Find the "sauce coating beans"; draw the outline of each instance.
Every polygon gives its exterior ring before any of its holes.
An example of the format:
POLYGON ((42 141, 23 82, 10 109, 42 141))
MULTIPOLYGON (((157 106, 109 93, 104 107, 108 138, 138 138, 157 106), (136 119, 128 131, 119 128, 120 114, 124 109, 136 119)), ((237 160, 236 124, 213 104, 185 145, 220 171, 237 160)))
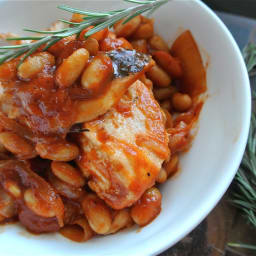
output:
POLYGON ((90 227, 87 220, 84 218, 80 218, 73 223, 69 225, 67 225, 60 229, 60 233, 67 238, 77 242, 84 242, 90 239, 94 236, 94 232, 93 231, 90 227))
POLYGON ((119 38, 106 38, 102 41, 100 45, 100 49, 103 51, 109 51, 121 48, 128 49, 133 49, 133 47, 125 38, 121 37, 119 38))
POLYGON ((69 164, 64 162, 61 162, 53 161, 51 165, 52 172, 53 172, 55 176, 56 176, 61 180, 73 186, 77 187, 81 187, 85 185, 85 181, 84 179, 78 170, 69 164))
POLYGON ((168 52, 169 50, 167 43, 158 35, 155 35, 150 38, 149 43, 150 47, 151 47, 156 50, 168 52))
POLYGON ((107 82, 109 82, 112 77, 113 73, 112 61, 111 60, 107 55, 102 55, 100 56, 96 56, 88 66, 85 70, 82 75, 81 82, 83 88, 93 92, 98 92, 101 88, 101 91, 103 86, 103 89, 107 82), (97 76, 95 75, 97 72, 97 76))
POLYGON ((9 151, 16 155, 17 155, 18 158, 23 159, 31 158, 35 157, 36 154, 35 153, 33 145, 32 145, 25 139, 21 137, 14 133, 10 132, 4 132, 0 133, 0 143, 9 151))
POLYGON ((159 183, 164 183, 167 179, 167 174, 166 170, 162 168, 160 171, 156 181, 159 183))
POLYGON ((147 39, 153 36, 154 31, 153 24, 151 21, 148 22, 140 25, 138 29, 132 34, 132 37, 135 39, 147 39))
MULTIPOLYGON (((34 225, 32 223, 38 217, 38 221, 44 222, 48 218, 54 218, 55 227, 63 226, 64 207, 62 201, 60 197, 50 185, 41 177, 31 170, 28 163, 23 161, 15 160, 8 160, 4 161, 0 161, 0 183, 3 187, 5 189, 13 194, 14 192, 14 198, 18 201, 13 201, 20 206, 17 210, 22 210, 18 213, 21 214, 22 221, 27 227, 36 232, 45 232, 47 229, 47 227, 40 227, 40 224, 34 225), (24 217, 29 215, 33 216, 34 220, 24 217), (17 189, 13 190, 14 186, 17 189)), ((4 193, 0 193, 1 194, 0 199, 3 194, 4 193)), ((0 214, 3 215, 3 214, 0 210, 0 214)))
POLYGON ((62 63, 57 70, 56 75, 56 82, 59 87, 62 88, 68 87, 72 85, 78 78, 79 77, 88 61, 89 57, 89 52, 85 49, 81 48, 77 50, 71 55, 66 59, 62 63))
POLYGON ((9 180, 11 181, 6 181, 3 186, 4 186, 5 190, 9 192, 13 197, 17 198, 21 197, 22 192, 21 191, 21 190, 15 181, 13 181, 9 180))
POLYGON ((166 119, 165 126, 167 129, 170 128, 174 127, 173 126, 173 121, 172 117, 170 113, 167 109, 163 109, 163 111, 165 115, 166 119))
POLYGON ((17 66, 18 62, 17 60, 14 60, 7 62, 0 65, 0 80, 2 81, 6 81, 11 80, 16 78, 17 74, 17 66))
POLYGON ((156 61, 158 64, 160 66, 170 75, 175 78, 179 78, 182 77, 182 72, 183 74, 182 67, 180 61, 176 58, 173 57, 168 53, 164 51, 157 51, 153 53, 153 56, 156 61))
POLYGON ((57 142, 52 144, 44 143, 38 143, 36 146, 36 150, 39 155, 43 158, 49 159, 55 161, 70 161, 74 159, 79 155, 79 151, 78 147, 74 144, 63 141, 64 142, 60 141, 62 142, 57 142))
POLYGON ((47 205, 40 204, 40 202, 37 198, 33 191, 31 189, 27 189, 24 193, 24 200, 28 208, 29 208, 36 214, 40 216, 48 218, 53 217, 55 216, 55 212, 49 207, 48 209, 47 205))
POLYGON ((144 39, 137 39, 139 40, 135 40, 131 41, 131 43, 133 47, 136 51, 144 53, 148 53, 148 48, 147 41, 144 39))
POLYGON ((33 77, 45 68, 46 65, 51 65, 52 67, 55 63, 55 57, 50 54, 46 52, 40 52, 42 53, 37 53, 27 58, 18 68, 18 76, 22 79, 29 79, 33 77))
MULTIPOLYGON (((191 32, 187 30, 179 36, 171 47, 161 36, 154 33, 154 20, 139 15, 124 23, 127 17, 117 22, 110 28, 104 28, 88 37, 86 33, 99 26, 99 23, 87 27, 87 15, 73 13, 70 24, 58 21, 46 30, 48 32, 61 30, 83 28, 81 32, 63 38, 45 50, 47 45, 42 45, 19 65, 21 59, 24 55, 0 65, 0 222, 8 222, 16 219, 32 233, 59 232, 67 238, 77 242, 84 242, 98 235, 110 235, 133 225, 146 226, 160 214, 162 197, 160 192, 161 184, 178 172, 180 154, 188 150, 193 138, 192 130, 194 129, 203 105, 198 96, 206 90, 206 73, 200 53, 191 32)), ((33 43, 36 41, 12 40, 12 44, 33 43)), ((0 35, 0 39, 17 36, 10 33, 0 35)))
POLYGON ((112 223, 109 231, 107 232, 110 234, 115 233, 121 229, 122 229, 129 226, 130 225, 132 225, 132 221, 129 210, 127 209, 122 209, 122 210, 115 212, 114 215, 112 223))
POLYGON ((83 44, 83 47, 89 52, 91 56, 96 56, 99 50, 99 45, 98 41, 94 38, 89 38, 85 40, 83 44))
POLYGON ((154 95, 156 99, 161 101, 162 100, 170 99, 172 95, 176 92, 176 88, 174 87, 169 86, 169 87, 157 89, 154 89, 154 95))
MULTIPOLYGON (((59 194, 65 198, 70 199, 76 201, 81 199, 85 193, 85 191, 80 187, 74 186, 70 184, 71 182, 68 183, 64 181, 63 174, 58 176, 62 177, 61 178, 61 179, 54 175, 53 172, 48 171, 48 178, 49 182, 51 185, 58 193, 59 194)), ((65 179, 67 180, 66 176, 65 179)))
POLYGON ((177 154, 173 154, 175 155, 172 155, 170 160, 164 163, 164 165, 163 165, 165 170, 167 174, 167 176, 169 176, 176 172, 178 167, 178 163, 179 159, 177 154))
POLYGON ((191 108, 192 104, 192 100, 190 96, 186 94, 176 93, 172 96, 172 104, 176 111, 183 112, 187 111, 191 108))
POLYGON ((154 65, 147 73, 147 75, 152 82, 157 86, 162 87, 168 87, 171 83, 171 77, 162 69, 157 65, 154 65))
POLYGON ((161 107, 164 109, 168 110, 170 112, 172 108, 171 101, 167 99, 168 100, 164 100, 161 104, 161 107))
POLYGON ((112 221, 111 212, 110 210, 104 202, 95 195, 93 194, 88 194, 84 199, 82 203, 82 205, 85 215, 87 218, 90 226, 96 233, 101 234, 106 234, 110 230, 112 221))
POLYGON ((144 226, 151 222, 153 219, 157 217, 161 210, 161 201, 162 197, 160 192, 157 188, 153 187, 152 187, 144 193, 140 199, 135 204, 131 209, 131 216, 134 222, 140 226, 144 226))
POLYGON ((10 218, 16 215, 17 210, 16 207, 14 199, 0 187, 0 215, 2 220, 4 220, 6 218, 10 218))
POLYGON ((127 37, 133 34, 139 26, 141 22, 141 16, 137 16, 125 24, 123 24, 124 20, 122 20, 118 22, 114 25, 115 34, 119 37, 127 37))

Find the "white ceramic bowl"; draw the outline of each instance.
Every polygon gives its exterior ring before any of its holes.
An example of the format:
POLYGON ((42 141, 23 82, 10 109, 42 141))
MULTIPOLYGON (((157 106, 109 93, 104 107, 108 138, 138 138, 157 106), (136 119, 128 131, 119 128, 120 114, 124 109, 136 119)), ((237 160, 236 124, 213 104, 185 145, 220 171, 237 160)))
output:
MULTIPOLYGON (((246 143, 249 126, 251 105, 249 83, 246 69, 240 52, 234 40, 228 30, 212 11, 199 1, 195 0, 175 0, 163 6, 154 14, 157 32, 171 43, 183 29, 191 29, 203 55, 210 62, 207 73, 208 87, 208 97, 200 117, 199 130, 191 149, 181 160, 182 171, 179 175, 162 186, 161 190, 163 197, 162 212, 152 223, 139 231, 135 228, 104 237, 98 237, 87 242, 79 244, 67 240, 58 234, 37 236, 31 235, 18 225, 12 225, 1 227, 0 239, 1 249, 1 255, 8 256, 77 256, 88 255, 92 256, 119 255, 131 255, 135 256, 156 255, 176 243, 200 223, 218 202, 232 181, 241 160, 246 143)), ((65 17, 65 13, 55 8, 59 1, 0 1, 0 31, 10 31, 19 32, 22 27, 44 28, 57 18, 65 17)), ((68 5, 91 9, 116 8, 119 2, 99 1, 87 1, 81 2, 73 1, 68 5)))

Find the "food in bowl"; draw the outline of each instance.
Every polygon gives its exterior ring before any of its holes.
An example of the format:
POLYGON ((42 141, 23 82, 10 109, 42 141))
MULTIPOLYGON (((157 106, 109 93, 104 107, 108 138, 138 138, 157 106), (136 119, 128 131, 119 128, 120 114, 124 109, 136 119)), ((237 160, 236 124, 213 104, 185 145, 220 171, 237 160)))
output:
MULTIPOLYGON (((155 219, 161 210, 161 194, 157 186, 175 174, 178 169, 179 154, 189 150, 193 137, 193 132, 203 104, 199 97, 206 91, 206 72, 198 48, 190 31, 183 32, 176 40, 170 49, 167 43, 158 35, 154 33, 154 20, 138 15, 125 24, 121 20, 115 24, 113 31, 105 28, 87 38, 83 35, 94 27, 87 28, 77 37, 73 35, 65 37, 44 51, 40 48, 18 65, 22 56, 0 65, 0 81, 1 89, 0 104, 1 108, 0 117, 1 166, 0 171, 0 218, 3 223, 18 219, 29 231, 36 233, 54 232, 59 231, 65 236, 75 241, 85 241, 97 234, 103 235, 112 234, 134 224, 145 226, 155 219)), ((78 23, 83 21, 84 15, 74 14, 70 22, 78 23)), ((55 23, 50 30, 62 29, 63 23, 55 23)))

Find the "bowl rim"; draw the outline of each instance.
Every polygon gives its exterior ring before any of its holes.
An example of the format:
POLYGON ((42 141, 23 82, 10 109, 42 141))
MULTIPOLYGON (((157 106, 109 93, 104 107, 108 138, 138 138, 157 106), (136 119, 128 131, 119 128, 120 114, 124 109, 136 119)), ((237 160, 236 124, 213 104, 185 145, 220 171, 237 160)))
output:
POLYGON ((227 191, 237 172, 243 157, 246 146, 249 133, 251 117, 251 91, 250 82, 246 66, 240 50, 233 36, 227 27, 212 9, 200 0, 192 0, 194 2, 212 17, 221 28, 228 37, 230 41, 234 52, 237 56, 241 67, 241 73, 245 81, 244 88, 245 94, 245 98, 244 103, 246 104, 244 114, 244 118, 245 122, 243 123, 242 130, 240 134, 241 141, 239 145, 236 146, 237 155, 227 173, 230 173, 222 183, 219 190, 217 190, 215 195, 210 197, 208 203, 205 207, 201 212, 200 216, 194 216, 193 215, 194 219, 190 221, 191 224, 173 240, 171 241, 167 241, 169 240, 166 235, 166 231, 162 231, 157 233, 158 239, 158 243, 155 244, 151 255, 157 255, 163 252, 176 244, 198 226, 216 206, 219 202, 225 193, 227 191))
MULTIPOLYGON (((246 146, 249 132, 251 115, 251 96, 250 83, 248 74, 247 69, 245 64, 240 50, 236 42, 231 33, 226 26, 216 14, 205 4, 200 0, 191 0, 207 13, 211 18, 215 20, 217 25, 223 30, 224 34, 226 34, 231 44, 232 49, 235 55, 237 55, 241 69, 241 73, 243 76, 245 82, 244 85, 244 102, 247 106, 244 106, 244 113, 243 113, 245 122, 243 123, 241 132, 239 137, 240 139, 240 144, 236 146, 236 157, 230 166, 227 172, 230 175, 227 175, 225 180, 221 181, 222 183, 219 188, 214 195, 209 195, 209 199, 207 205, 201 210, 200 215, 192 215, 186 229, 185 229, 176 236, 175 239, 170 239, 166 234, 167 230, 163 230, 157 233, 157 243, 151 244, 150 249, 150 254, 149 251, 142 250, 140 246, 138 246, 138 251, 134 255, 142 256, 145 255, 157 255, 163 252, 178 242, 200 224, 212 210, 217 204, 221 199, 231 183, 238 169, 242 159, 246 146)), ((7 0, 0 0, 0 4, 6 1, 7 0)))

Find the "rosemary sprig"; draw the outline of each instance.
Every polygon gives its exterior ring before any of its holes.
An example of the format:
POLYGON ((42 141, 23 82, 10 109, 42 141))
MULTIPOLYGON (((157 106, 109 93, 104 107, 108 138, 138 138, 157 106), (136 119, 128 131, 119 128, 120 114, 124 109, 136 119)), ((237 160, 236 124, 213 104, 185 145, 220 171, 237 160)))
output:
MULTIPOLYGON (((240 209, 251 225, 256 229, 256 114, 255 110, 256 96, 255 88, 252 88, 253 109, 252 113, 250 129, 247 145, 242 162, 235 178, 233 185, 233 189, 231 195, 232 198, 231 201, 233 205, 240 209)), ((250 77, 254 77, 256 74, 255 70, 256 66, 256 44, 250 42, 243 51, 243 55, 247 68, 250 77)), ((232 247, 242 248, 247 249, 256 250, 256 246, 251 245, 232 243, 227 244, 232 247)))
MULTIPOLYGON (((256 114, 253 110, 252 115, 250 129, 247 145, 242 162, 235 178, 234 183, 234 189, 232 195, 232 203, 237 207, 241 209, 248 218, 252 225, 256 228, 256 114)), ((252 76, 254 72, 254 68, 256 67, 256 44, 249 43, 243 52, 244 58, 246 63, 249 75, 252 76)), ((252 90, 253 99, 255 99, 256 94, 254 90, 252 90)))
POLYGON ((247 47, 244 48, 243 53, 243 54, 247 68, 248 72, 250 76, 254 76, 256 73, 254 69, 255 69, 256 65, 256 44, 252 43, 249 43, 247 47))
POLYGON ((250 245, 238 244, 234 243, 230 243, 229 246, 232 247, 240 248, 245 249, 256 250, 256 246, 250 245))
POLYGON ((247 217, 251 224, 256 228, 256 152, 255 154, 256 148, 256 118, 255 113, 252 113, 251 124, 248 142, 247 146, 241 165, 237 174, 235 178, 235 182, 232 203, 237 207, 241 209, 247 217))
POLYGON ((58 6, 59 9, 72 13, 77 13, 86 15, 82 22, 79 23, 61 19, 59 20, 67 24, 72 25, 72 27, 57 31, 49 31, 30 29, 24 29, 24 31, 35 33, 42 35, 43 36, 34 36, 10 38, 6 40, 33 40, 33 42, 25 44, 20 45, 4 46, 0 46, 0 65, 5 62, 20 56, 24 55, 21 59, 19 65, 29 56, 37 50, 43 45, 45 45, 44 50, 48 49, 48 48, 56 43, 63 38, 70 36, 75 34, 78 35, 86 28, 93 25, 95 27, 89 30, 84 36, 87 37, 107 27, 111 27, 118 21, 125 18, 124 23, 128 22, 131 19, 143 13, 149 12, 151 13, 162 5, 172 0, 124 0, 123 1, 135 4, 137 5, 124 9, 101 12, 95 12, 82 10, 63 5, 58 6))

